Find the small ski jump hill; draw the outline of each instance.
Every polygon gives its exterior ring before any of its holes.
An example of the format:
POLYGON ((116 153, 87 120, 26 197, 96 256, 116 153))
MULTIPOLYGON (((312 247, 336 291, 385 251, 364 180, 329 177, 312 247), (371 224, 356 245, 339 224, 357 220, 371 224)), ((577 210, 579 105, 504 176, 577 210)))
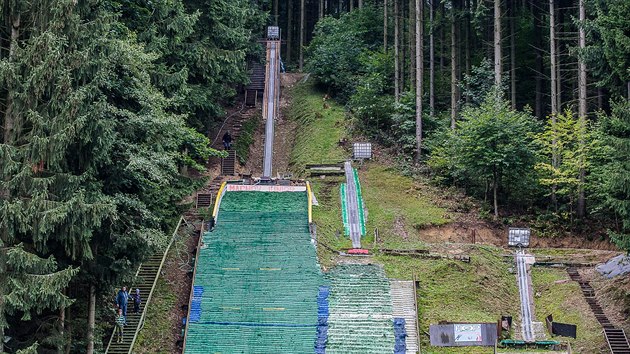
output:
POLYGON ((318 323, 318 313, 321 307, 327 313, 327 306, 318 294, 321 290, 326 293, 325 281, 317 261, 316 250, 311 240, 308 215, 309 205, 307 186, 286 186, 224 185, 215 205, 216 228, 204 234, 199 249, 193 283, 193 291, 186 333, 184 353, 312 353, 319 335, 325 335, 318 323))

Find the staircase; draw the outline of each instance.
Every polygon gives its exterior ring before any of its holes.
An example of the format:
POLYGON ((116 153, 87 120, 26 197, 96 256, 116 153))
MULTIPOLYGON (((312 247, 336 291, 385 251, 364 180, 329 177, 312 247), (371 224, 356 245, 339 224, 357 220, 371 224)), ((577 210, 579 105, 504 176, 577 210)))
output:
POLYGON ((195 203, 195 208, 206 208, 211 206, 212 204, 212 193, 198 193, 197 196, 196 205, 195 203))
POLYGON ((630 345, 623 329, 614 327, 605 314, 601 306, 598 302, 595 296, 595 292, 589 282, 584 281, 576 268, 568 268, 567 271, 572 280, 578 282, 586 301, 594 314, 596 318, 603 328, 606 339, 612 354, 630 354, 630 345))
POLYGON ((246 86, 245 91, 245 104, 251 107, 256 106, 258 101, 258 97, 260 93, 264 92, 265 86, 265 66, 259 63, 254 63, 250 65, 251 69, 250 80, 250 84, 246 86))
POLYGON ((224 175, 235 175, 236 173, 236 151, 234 150, 228 150, 228 156, 224 158, 221 159, 221 174, 224 175))
POLYGON ((135 293, 135 289, 140 289, 140 293, 142 300, 139 314, 133 314, 133 303, 130 299, 127 309, 127 326, 124 327, 122 343, 118 343, 114 329, 105 352, 107 354, 131 354, 138 332, 142 329, 146 313, 146 308, 149 304, 159 276, 163 264, 174 237, 177 233, 184 219, 181 218, 171 238, 169 245, 161 252, 157 252, 148 258, 138 269, 132 287, 128 289, 129 293, 135 293))

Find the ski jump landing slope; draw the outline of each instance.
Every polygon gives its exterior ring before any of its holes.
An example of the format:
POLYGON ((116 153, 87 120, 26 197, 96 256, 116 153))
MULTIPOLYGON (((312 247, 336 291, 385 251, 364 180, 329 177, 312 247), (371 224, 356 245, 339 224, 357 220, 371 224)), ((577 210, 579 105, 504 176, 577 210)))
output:
POLYGON ((204 234, 198 255, 193 283, 193 291, 186 333, 184 353, 313 353, 318 339, 318 298, 321 286, 325 286, 326 282, 317 263, 316 251, 310 237, 308 221, 308 195, 305 187, 254 186, 227 185, 218 205, 215 230, 204 234))

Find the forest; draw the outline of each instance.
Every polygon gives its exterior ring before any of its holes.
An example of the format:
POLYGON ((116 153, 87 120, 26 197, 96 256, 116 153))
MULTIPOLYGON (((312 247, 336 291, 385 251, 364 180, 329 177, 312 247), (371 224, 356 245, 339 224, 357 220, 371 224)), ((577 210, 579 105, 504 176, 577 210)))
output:
POLYGON ((322 90, 344 106, 356 131, 390 151, 406 175, 428 175, 436 185, 461 189, 484 204, 484 216, 498 222, 527 221, 546 233, 573 232, 592 238, 607 238, 630 253, 630 3, 626 0, 268 0, 3 0, 0 9, 0 176, 0 346, 9 352, 102 353, 113 289, 132 274, 152 250, 163 246, 182 209, 178 202, 204 183, 191 172, 204 170, 207 158, 223 156, 223 152, 210 148, 211 135, 248 81, 248 64, 262 61, 263 51, 258 42, 268 25, 280 25, 283 38, 282 59, 287 70, 309 72, 322 90))

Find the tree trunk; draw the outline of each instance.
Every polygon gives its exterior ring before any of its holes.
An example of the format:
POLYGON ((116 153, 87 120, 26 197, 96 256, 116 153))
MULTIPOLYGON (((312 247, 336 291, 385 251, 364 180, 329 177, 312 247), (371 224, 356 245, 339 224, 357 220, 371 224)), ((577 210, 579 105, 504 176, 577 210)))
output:
POLYGON ((67 338, 65 346, 65 354, 70 354, 72 347, 72 332, 71 317, 72 313, 71 311, 71 307, 66 308, 66 333, 67 338))
MULTIPOLYGON (((470 10, 471 12, 470 0, 466 0, 465 5, 465 13, 464 36, 464 46, 465 52, 464 50, 465 62, 465 71, 466 75, 470 75, 471 65, 470 51, 471 41, 471 27, 470 10)), ((466 80, 466 90, 470 92, 470 85, 469 80, 466 80)), ((466 96, 466 102, 469 103, 469 96, 466 96)))
POLYGON ((395 102, 398 103, 400 98, 400 68, 399 45, 399 34, 400 30, 399 11, 399 0, 394 0, 394 54, 395 58, 394 62, 395 76, 394 88, 395 98, 395 102))
POLYGON ((534 35, 536 46, 535 50, 536 54, 535 65, 536 70, 535 75, 535 84, 536 88, 535 97, 535 114, 538 119, 543 119, 543 99, 542 95, 543 83, 543 77, 544 65, 542 51, 542 46, 543 48, 541 29, 542 25, 541 18, 541 12, 538 5, 535 2, 535 0, 531 0, 532 2, 531 9, 534 20, 534 35))
POLYGON ((354 10, 354 0, 349 0, 349 10, 352 11, 354 10))
POLYGON ((274 0, 273 5, 274 23, 275 26, 278 26, 279 20, 279 6, 278 1, 280 0, 274 0))
POLYGON ((304 45, 305 27, 305 0, 301 0, 300 7, 300 36, 299 59, 299 71, 302 72, 303 68, 304 61, 303 52, 304 45))
POLYGON ((319 19, 322 19, 324 16, 324 0, 319 0, 318 9, 319 19))
MULTIPOLYGON (((550 18, 550 63, 551 85, 551 115, 553 130, 555 128, 558 111, 557 88, 557 81, 556 76, 557 72, 556 63, 556 53, 555 30, 555 7, 554 0, 549 0, 550 18)), ((554 137, 552 144, 552 165, 555 169, 558 165, 556 149, 557 142, 554 137)), ((553 185, 551 199, 555 209, 557 210, 556 185, 553 185)))
MULTIPOLYGON (((7 252, 9 237, 7 228, 3 226, 0 236, 0 241, 1 245, 0 250, 0 316, 0 352, 4 353, 5 328, 2 324, 6 320, 5 315, 5 302, 4 298, 7 290, 6 286, 7 280, 5 276, 6 272, 7 252)), ((3 135, 3 143, 9 145, 13 144, 13 129, 14 125, 13 108, 13 92, 12 87, 8 84, 7 91, 6 108, 4 116, 3 135)), ((8 61, 12 62, 17 46, 20 32, 21 20, 20 14, 18 13, 13 17, 11 15, 11 37, 9 47, 8 61)), ((8 191, 4 188, 0 190, 0 198, 8 198, 8 191)))
MULTIPOLYGON (((13 129, 14 125, 13 110, 13 95, 11 87, 7 87, 7 92, 6 107, 4 119, 4 123, 3 142, 9 145, 12 140, 13 129)), ((9 51, 8 60, 12 62, 17 46, 17 42, 19 38, 20 29, 21 23, 21 17, 19 13, 12 18, 11 23, 11 41, 9 47, 9 51)))
POLYGON ((401 96, 406 87, 406 62, 407 56, 406 35, 408 35, 407 27, 406 25, 407 19, 405 11, 405 1, 401 1, 399 4, 399 37, 400 35, 399 44, 399 56, 400 60, 399 67, 400 72, 399 77, 400 82, 399 85, 399 93, 401 96))
POLYGON ((455 129, 456 124, 457 110, 458 91, 457 80, 457 41, 456 20, 457 2, 454 0, 453 4, 451 20, 451 129, 455 129))
POLYGON ((287 18, 287 56, 286 54, 287 65, 291 63, 292 46, 293 30, 293 0, 287 0, 287 13, 288 11, 287 18))
POLYGON ((555 116, 558 112, 557 87, 557 82, 556 53, 555 30, 555 9, 554 0, 549 0, 550 18, 550 65, 551 87, 551 110, 552 118, 555 124, 555 116))
POLYGON ((415 64, 416 86, 416 162, 419 162, 421 156, 422 136, 422 120, 423 106, 422 104, 423 88, 423 16, 422 12, 423 2, 420 0, 415 0, 415 64))
POLYGON ((388 23, 388 7, 387 0, 383 0, 383 10, 384 16, 383 31, 384 35, 383 39, 384 43, 384 51, 387 52, 388 23))
POLYGON ((59 317, 58 330, 59 334, 62 339, 59 343, 57 347, 57 352, 60 354, 64 353, 64 350, 67 342, 65 337, 66 335, 65 333, 66 309, 65 307, 61 307, 59 311, 59 317))
POLYGON ((94 285, 90 285, 89 293, 88 312, 87 343, 87 354, 94 354, 94 340, 95 318, 96 296, 96 290, 94 285))
POLYGON ((429 0, 430 27, 429 55, 430 77, 429 91, 430 115, 433 119, 435 111, 435 57, 434 34, 434 0, 429 0))
MULTIPOLYGON (((587 80, 586 65, 581 55, 578 55, 579 85, 579 121, 583 128, 586 123, 587 113, 587 80)), ((585 194, 584 188, 585 176, 584 161, 582 161, 579 173, 579 181, 577 208, 576 212, 578 218, 582 218, 586 215, 585 194)), ((578 27, 579 29, 579 49, 584 50, 586 46, 586 40, 584 27, 585 21, 585 0, 579 0, 579 19, 580 23, 578 27)), ((585 142, 582 138, 580 144, 584 147, 585 142)))
POLYGON ((440 3, 440 9, 439 42, 439 66, 440 72, 444 72, 445 62, 444 64, 445 43, 445 33, 444 29, 445 25, 445 7, 444 3, 437 0, 432 0, 440 3))
POLYGON ((510 90, 511 94, 511 108, 516 110, 516 102, 517 98, 516 91, 516 53, 515 28, 516 6, 516 1, 513 0, 511 5, 509 22, 510 28, 510 82, 511 86, 510 90))
POLYGON ((416 34, 415 29, 415 6, 414 4, 415 0, 409 0, 409 12, 408 10, 409 18, 408 29, 409 37, 408 35, 409 51, 409 59, 410 57, 408 73, 410 89, 414 89, 416 78, 416 58, 415 47, 416 43, 415 38, 416 34))
POLYGON ((496 170, 493 173, 493 195, 494 215, 495 219, 498 219, 499 215, 498 210, 498 174, 496 170))
POLYGON ((501 41, 501 0, 494 0, 494 62, 495 80, 495 84, 497 87, 501 87, 502 77, 502 64, 501 41))
POLYGON ((358 0, 358 8, 361 9, 363 8, 363 0, 358 0))

